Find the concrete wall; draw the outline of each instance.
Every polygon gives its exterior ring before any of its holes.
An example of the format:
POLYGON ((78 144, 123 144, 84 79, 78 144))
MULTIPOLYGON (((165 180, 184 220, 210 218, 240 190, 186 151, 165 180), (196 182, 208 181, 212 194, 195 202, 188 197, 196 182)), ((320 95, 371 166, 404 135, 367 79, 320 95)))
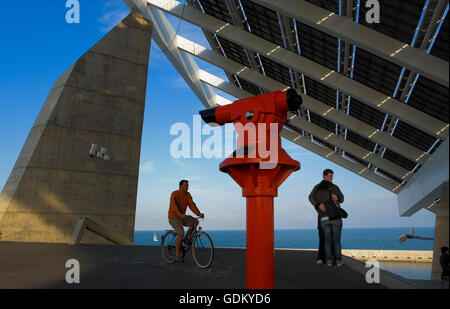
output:
POLYGON ((449 178, 449 139, 447 138, 432 155, 431 157, 409 181, 405 185, 403 189, 397 194, 399 211, 400 216, 411 216, 419 210, 428 206, 441 196, 444 182, 448 182, 449 178))
POLYGON ((353 258, 362 261, 366 261, 371 259, 375 259, 379 261, 394 262, 405 262, 428 263, 432 263, 433 251, 406 250, 369 250, 349 249, 345 249, 347 250, 342 250, 342 254, 353 258))
POLYGON ((442 270, 439 259, 441 255, 441 247, 445 246, 449 248, 449 183, 445 182, 443 192, 440 198, 440 202, 431 209, 436 213, 435 227, 434 244, 433 255, 432 276, 431 276, 433 280, 440 280, 442 270))
MULTIPOLYGON (((28 137, 0 198, 0 229, 3 241, 64 242, 69 241, 78 217, 86 216, 128 239, 133 241, 140 152, 152 26, 145 20, 134 15, 129 15, 67 70, 55 83, 28 137), (110 162, 97 158, 89 158, 89 152, 92 142, 107 148, 111 158, 110 162)), ((83 242, 100 243, 105 242, 90 232, 83 242)))

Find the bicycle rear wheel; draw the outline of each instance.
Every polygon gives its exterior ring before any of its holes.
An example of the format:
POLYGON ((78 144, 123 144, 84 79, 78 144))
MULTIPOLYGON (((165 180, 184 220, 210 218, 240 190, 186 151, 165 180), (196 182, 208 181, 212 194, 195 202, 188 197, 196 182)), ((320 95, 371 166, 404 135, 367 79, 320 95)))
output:
POLYGON ((172 231, 167 231, 169 232, 165 233, 161 239, 161 251, 163 259, 168 263, 174 263, 176 259, 176 232, 172 231))
POLYGON ((209 235, 204 232, 198 232, 194 239, 192 250, 193 258, 197 266, 201 268, 208 268, 212 263, 214 255, 214 247, 211 239, 209 235))

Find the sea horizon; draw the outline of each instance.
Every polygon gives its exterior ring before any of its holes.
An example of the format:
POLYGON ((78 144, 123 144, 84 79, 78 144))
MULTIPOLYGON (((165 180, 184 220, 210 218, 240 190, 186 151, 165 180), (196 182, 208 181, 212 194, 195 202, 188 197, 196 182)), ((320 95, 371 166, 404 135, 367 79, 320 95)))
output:
MULTIPOLYGON (((404 227, 404 226, 381 227, 345 227, 344 225, 343 229, 395 229, 401 229, 410 229, 411 227, 411 226, 404 227)), ((163 231, 172 230, 170 229, 172 228, 168 227, 164 229, 136 229, 135 232, 157 231, 163 231)), ((305 230, 318 229, 316 228, 275 228, 274 231, 281 230, 305 230)), ((246 231, 246 229, 210 229, 206 230, 206 229, 203 231, 246 231)), ((412 226, 413 229, 420 228, 436 228, 433 226, 412 226)), ((186 231, 187 227, 185 227, 186 231)))
MULTIPOLYGON (((343 227, 341 238, 342 249, 375 250, 420 250, 426 251, 433 250, 433 242, 429 240, 411 239, 401 243, 397 241, 399 237, 410 232, 410 227, 357 228, 343 227)), ((275 248, 298 249, 314 249, 318 247, 318 235, 317 228, 311 228, 307 229, 274 229, 274 242, 275 248)), ((215 247, 238 248, 246 248, 246 230, 203 230, 211 236, 215 247)), ((135 230, 134 243, 138 245, 159 245, 162 235, 171 228, 163 230, 135 230)), ((434 238, 434 227, 414 227, 414 235, 430 238, 434 238)))

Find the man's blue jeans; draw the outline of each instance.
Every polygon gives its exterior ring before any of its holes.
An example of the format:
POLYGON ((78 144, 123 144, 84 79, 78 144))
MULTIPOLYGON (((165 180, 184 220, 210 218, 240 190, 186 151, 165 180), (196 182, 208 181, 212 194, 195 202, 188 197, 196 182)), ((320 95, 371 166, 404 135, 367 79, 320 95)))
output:
POLYGON ((326 259, 327 263, 332 261, 333 254, 336 262, 342 262, 341 243, 342 219, 338 219, 336 220, 321 220, 321 226, 323 230, 324 236, 324 246, 326 259))

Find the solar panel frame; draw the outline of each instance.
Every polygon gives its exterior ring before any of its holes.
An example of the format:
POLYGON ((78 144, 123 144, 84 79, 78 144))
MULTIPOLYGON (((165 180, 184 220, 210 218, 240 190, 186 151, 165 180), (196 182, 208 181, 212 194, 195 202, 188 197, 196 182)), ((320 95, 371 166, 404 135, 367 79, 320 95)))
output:
POLYGON ((434 153, 441 145, 443 141, 441 140, 439 140, 439 142, 438 140, 436 144, 429 152, 430 155, 434 153))

